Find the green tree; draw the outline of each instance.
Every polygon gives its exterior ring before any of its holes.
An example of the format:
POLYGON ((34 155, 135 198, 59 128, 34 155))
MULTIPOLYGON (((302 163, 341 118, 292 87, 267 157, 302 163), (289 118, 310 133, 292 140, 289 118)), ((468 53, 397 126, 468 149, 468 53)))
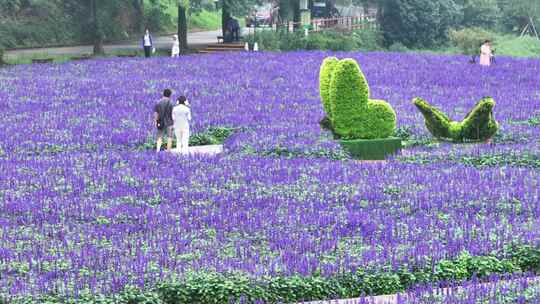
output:
POLYGON ((479 28, 467 28, 460 30, 450 30, 450 38, 454 45, 455 45, 461 50, 463 54, 471 56, 473 63, 476 59, 476 56, 479 55, 480 48, 484 41, 489 40, 494 40, 494 35, 486 31, 479 28))
POLYGON ((468 27, 479 27, 488 29, 492 30, 496 29, 502 17, 502 13, 497 0, 466 0, 463 6, 463 26, 468 27))
POLYGON ((379 20, 383 33, 385 44, 389 46, 394 43, 399 42, 410 48, 421 47, 432 47, 441 42, 447 39, 448 30, 458 24, 461 12, 458 5, 452 0, 441 0, 437 1, 427 0, 384 0, 381 5, 379 12, 379 20))
POLYGON ((507 30, 522 33, 527 29, 539 31, 540 30, 536 27, 540 20, 540 1, 534 0, 499 0, 499 5, 502 10, 504 17, 503 23, 507 30))

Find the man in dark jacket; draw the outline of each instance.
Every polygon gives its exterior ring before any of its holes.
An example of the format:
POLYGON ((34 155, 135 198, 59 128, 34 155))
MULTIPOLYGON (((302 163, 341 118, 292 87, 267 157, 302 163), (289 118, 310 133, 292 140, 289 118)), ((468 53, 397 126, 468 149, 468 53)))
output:
POLYGON ((170 151, 172 147, 173 135, 173 124, 172 115, 173 105, 170 99, 172 92, 170 89, 165 89, 163 93, 163 97, 154 107, 154 117, 155 125, 157 129, 157 152, 160 151, 164 136, 167 135, 167 150, 170 151))

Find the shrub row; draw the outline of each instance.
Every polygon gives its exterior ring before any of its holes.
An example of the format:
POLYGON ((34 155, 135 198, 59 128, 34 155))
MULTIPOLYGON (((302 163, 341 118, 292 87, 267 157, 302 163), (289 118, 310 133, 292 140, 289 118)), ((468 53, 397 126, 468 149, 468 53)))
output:
MULTIPOLYGON (((458 156, 450 154, 435 157, 425 156, 420 156, 400 157, 399 159, 403 162, 425 164, 443 162, 458 162, 466 165, 473 166, 478 168, 507 166, 529 168, 540 168, 540 155, 530 154, 525 154, 507 153, 505 154, 488 154, 476 156, 458 156)), ((412 141, 408 146, 422 145, 427 146, 438 144, 426 139, 425 141, 420 140, 418 141, 412 141)))
POLYGON ((298 31, 290 33, 283 30, 274 31, 266 30, 257 32, 246 36, 246 41, 251 44, 257 42, 261 50, 270 51, 316 50, 350 51, 355 50, 372 51, 377 50, 381 50, 380 44, 381 36, 377 30, 369 30, 360 30, 349 33, 343 33, 329 30, 313 33, 311 33, 306 37, 303 31, 298 31))
POLYGON ((37 298, 29 297, 10 299, 10 303, 30 304, 37 303, 80 303, 103 304, 121 303, 138 304, 157 304, 206 303, 210 304, 227 303, 287 303, 323 299, 350 298, 371 295, 390 294, 402 291, 419 284, 435 284, 441 286, 474 278, 486 278, 491 275, 530 272, 540 274, 540 247, 523 245, 507 247, 501 255, 473 256, 466 252, 451 260, 442 260, 432 266, 406 268, 395 270, 377 270, 371 271, 359 270, 354 273, 342 274, 328 278, 319 276, 305 277, 298 276, 282 277, 268 277, 254 280, 243 274, 223 274, 204 272, 187 274, 184 279, 160 283, 146 291, 129 285, 120 293, 113 295, 93 295, 87 292, 79 292, 79 298, 66 298, 50 295, 37 298))

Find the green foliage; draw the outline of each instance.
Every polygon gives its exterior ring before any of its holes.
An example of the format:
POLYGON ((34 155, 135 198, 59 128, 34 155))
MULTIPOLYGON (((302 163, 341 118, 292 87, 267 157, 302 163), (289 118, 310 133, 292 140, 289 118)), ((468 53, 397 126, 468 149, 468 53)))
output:
POLYGON ((331 77, 336 66, 339 61, 336 57, 327 57, 323 62, 321 66, 319 79, 321 100, 322 100, 323 106, 329 120, 332 121, 332 114, 330 94, 330 89, 331 77))
POLYGON ((372 160, 384 160, 388 156, 397 153, 402 147, 402 142, 401 138, 385 138, 383 139, 375 139, 365 140, 361 139, 355 140, 343 140, 340 142, 341 144, 353 158, 357 159, 372 160))
POLYGON ((406 52, 410 50, 404 45, 400 42, 396 42, 389 46, 388 50, 391 52, 406 52))
POLYGON ((492 98, 486 97, 479 101, 475 106, 465 117, 463 121, 459 122, 453 121, 441 111, 420 98, 416 98, 412 101, 425 118, 425 123, 427 128, 434 137, 441 140, 447 140, 456 142, 473 141, 484 141, 489 139, 494 136, 498 129, 498 124, 495 120, 493 114, 493 110, 495 103, 492 98))
MULTIPOLYGON (((462 156, 450 154, 436 156, 422 155, 418 155, 407 157, 399 157, 402 162, 422 164, 446 162, 458 162, 469 166, 473 166, 478 168, 495 167, 502 167, 506 166, 528 168, 540 168, 540 156, 532 154, 496 153, 498 154, 484 154, 476 156, 462 156)), ((405 144, 407 147, 407 142, 405 144)))
POLYGON ((503 19, 502 23, 506 30, 516 33, 520 33, 528 22, 530 17, 533 21, 540 22, 540 1, 522 0, 514 0, 510 1, 500 1, 500 7, 503 13, 503 19))
POLYGON ((459 134, 461 140, 483 141, 492 137, 497 131, 499 126, 493 115, 493 109, 496 103, 490 98, 484 98, 478 102, 473 109, 469 112, 461 123, 461 129, 459 133, 451 134, 455 136, 459 134))
POLYGON ((332 121, 335 132, 342 137, 348 139, 354 139, 359 138, 355 128, 367 106, 367 101, 369 98, 369 88, 365 76, 361 72, 356 62, 352 59, 344 59, 337 64, 331 77, 330 95, 331 105, 332 121))
POLYGON ((260 49, 268 51, 316 50, 322 50, 345 51, 361 50, 370 51, 383 49, 379 46, 380 34, 377 30, 360 30, 349 33, 344 33, 333 31, 324 31, 311 33, 306 37, 303 31, 297 31, 292 33, 282 30, 275 31, 263 30, 247 36, 245 40, 251 44, 257 42, 260 49))
POLYGON ((432 106, 425 101, 420 98, 416 98, 413 102, 425 118, 425 123, 427 130, 437 138, 451 138, 449 127, 451 120, 442 112, 436 108, 432 106))
POLYGON ((146 26, 155 32, 160 31, 167 29, 172 28, 174 23, 173 24, 172 18, 169 12, 167 5, 159 1, 150 1, 149 6, 148 4, 144 11, 144 15, 146 26))
POLYGON ((189 140, 189 145, 193 146, 210 145, 223 144, 227 138, 231 136, 236 130, 236 129, 224 127, 210 127, 204 132, 192 135, 189 140))
POLYGON ((540 57, 540 40, 530 36, 518 37, 510 35, 506 35, 504 36, 498 36, 495 41, 494 47, 496 50, 497 55, 513 56, 520 57, 540 57))
POLYGON ((33 22, 29 20, 11 20, 4 22, 0 22, 0 38, 0 48, 13 48, 21 46, 38 45, 46 45, 57 44, 66 41, 71 42, 75 42, 75 33, 69 28, 70 24, 69 20, 59 17, 53 21, 45 23, 33 22))
POLYGON ((437 1, 427 0, 387 0, 382 3, 380 10, 380 22, 386 46, 391 45, 396 42, 400 42, 409 48, 432 47, 446 40, 448 30, 456 25, 459 21, 461 12, 456 4, 453 0, 441 0, 437 1))
POLYGON ((460 30, 450 30, 450 38, 453 44, 459 48, 464 54, 473 56, 479 54, 481 45, 487 40, 494 41, 494 34, 488 32, 479 28, 467 28, 460 30))
POLYGON ((536 273, 540 273, 540 248, 528 245, 529 246, 513 246, 509 249, 511 260, 514 264, 516 264, 519 268, 528 270, 536 273))
POLYGON ((486 28, 493 29, 497 28, 499 23, 501 22, 502 12, 498 4, 498 0, 470 0, 466 2, 463 8, 463 23, 460 25, 467 27, 481 27, 486 28))
POLYGON ((204 303, 212 304, 231 303, 254 303, 258 301, 268 303, 290 303, 335 298, 349 298, 370 295, 393 294, 418 284, 422 284, 466 280, 475 277, 482 279, 494 274, 505 274, 540 271, 540 248, 527 245, 510 247, 499 255, 473 256, 465 251, 455 258, 436 262, 433 267, 414 265, 410 268, 386 271, 381 268, 368 270, 361 269, 353 273, 343 273, 332 277, 310 276, 305 277, 296 275, 285 277, 279 276, 254 279, 242 273, 216 273, 210 271, 186 274, 181 280, 175 279, 159 283, 155 286, 144 290, 131 286, 116 294, 108 296, 93 294, 88 291, 80 291, 78 299, 50 295, 39 297, 27 296, 13 300, 9 303, 20 304, 46 303, 53 304, 73 304, 77 303, 98 304, 171 304, 204 303))
POLYGON ((385 138, 392 135, 396 126, 396 117, 395 113, 390 105, 383 101, 369 99, 369 87, 366 79, 356 62, 352 59, 346 59, 339 61, 336 66, 331 77, 329 99, 330 99, 333 130, 343 139, 366 139, 385 138))
POLYGON ((201 29, 208 30, 215 30, 221 27, 221 11, 210 11, 203 9, 199 11, 191 14, 188 19, 188 27, 191 28, 201 29))
POLYGON ((312 159, 323 158, 335 160, 345 160, 349 158, 346 152, 338 149, 334 150, 322 149, 307 150, 309 151, 293 148, 280 146, 276 146, 262 151, 256 151, 249 147, 245 147, 243 152, 248 154, 264 156, 265 157, 272 157, 292 159, 301 158, 307 158, 312 159))
MULTIPOLYGON (((223 144, 225 140, 235 133, 238 129, 231 128, 225 127, 211 127, 203 132, 192 134, 189 139, 189 146, 216 145, 223 144)), ((149 138, 146 142, 136 148, 139 150, 151 150, 155 149, 155 142, 153 138, 149 138)), ((162 142, 162 148, 165 149, 167 142, 162 142)), ((173 137, 173 146, 175 146, 176 139, 173 137)))

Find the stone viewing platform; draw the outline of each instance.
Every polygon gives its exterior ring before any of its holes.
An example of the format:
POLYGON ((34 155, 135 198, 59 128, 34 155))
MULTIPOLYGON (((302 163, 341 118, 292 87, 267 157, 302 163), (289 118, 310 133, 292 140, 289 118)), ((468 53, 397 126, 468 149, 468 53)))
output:
POLYGON ((172 153, 179 154, 199 155, 203 155, 214 156, 223 153, 224 149, 223 150, 223 145, 205 145, 203 146, 190 146, 188 149, 190 150, 186 153, 187 152, 180 152, 179 150, 175 149, 171 150, 172 153))

